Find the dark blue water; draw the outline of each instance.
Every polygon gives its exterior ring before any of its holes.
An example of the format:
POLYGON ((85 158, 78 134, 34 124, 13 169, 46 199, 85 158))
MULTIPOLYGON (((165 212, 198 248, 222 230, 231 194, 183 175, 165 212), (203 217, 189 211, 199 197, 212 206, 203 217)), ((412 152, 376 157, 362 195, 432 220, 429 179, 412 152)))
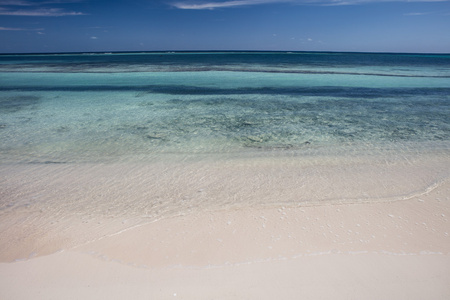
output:
POLYGON ((448 73, 450 55, 440 54, 395 54, 373 53, 356 53, 280 52, 200 52, 196 53, 188 52, 166 53, 151 52, 147 53, 119 53, 109 54, 102 53, 70 54, 0 55, 0 65, 34 66, 38 67, 43 65, 50 66, 61 66, 88 69, 92 67, 119 66, 129 67, 138 66, 164 66, 176 68, 198 68, 203 70, 224 68, 228 66, 235 66, 252 68, 256 65, 279 68, 285 67, 287 71, 295 66, 319 68, 333 68, 384 67, 395 67, 400 68, 423 67, 440 68, 448 73))

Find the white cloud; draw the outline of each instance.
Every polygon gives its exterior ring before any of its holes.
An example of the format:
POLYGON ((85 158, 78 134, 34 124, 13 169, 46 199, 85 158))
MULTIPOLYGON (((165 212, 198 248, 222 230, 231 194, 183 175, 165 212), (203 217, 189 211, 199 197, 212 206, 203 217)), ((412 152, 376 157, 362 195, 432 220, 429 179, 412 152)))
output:
POLYGON ((37 1, 10 0, 0 0, 0 15, 19 16, 40 16, 47 17, 62 16, 66 16, 85 15, 82 12, 70 11, 60 8, 46 8, 41 6, 52 4, 59 4, 80 2, 80 0, 59 0, 37 1), (17 7, 28 7, 25 9, 17 7))
POLYGON ((186 1, 175 2, 170 5, 178 9, 197 10, 212 10, 218 8, 227 8, 243 6, 257 5, 273 3, 307 4, 326 5, 326 6, 335 5, 354 5, 367 3, 374 2, 447 2, 450 0, 224 0, 215 1, 213 0, 184 0, 186 1))
POLYGON ((89 37, 93 40, 97 40, 99 38, 95 36, 94 36, 89 37))
MULTIPOLYGON (((41 28, 31 29, 27 28, 23 28, 9 27, 0 27, 0 31, 42 31, 45 29, 41 28)), ((38 34, 43 34, 42 32, 38 32, 38 34)))
POLYGON ((0 0, 0 5, 5 6, 31 6, 36 5, 31 2, 27 1, 13 0, 0 0))
POLYGON ((38 1, 33 1, 13 0, 0 0, 0 5, 3 6, 38 6, 52 4, 77 3, 83 1, 81 0, 58 0, 38 1))
POLYGON ((291 2, 295 2, 292 0, 234 0, 232 1, 226 1, 206 2, 202 1, 198 2, 187 1, 174 3, 171 5, 177 8, 182 9, 200 10, 207 9, 224 8, 242 6, 256 5, 270 3, 291 2))
POLYGON ((22 31, 27 29, 19 28, 4 27, 0 27, 0 31, 22 31))
POLYGON ((31 16, 48 17, 69 16, 84 15, 84 13, 80 12, 71 11, 67 11, 63 9, 59 8, 38 8, 40 9, 20 10, 0 9, 0 15, 19 16, 31 16))
POLYGON ((403 15, 408 16, 417 16, 426 15, 430 13, 422 12, 414 12, 412 13, 407 13, 403 15))

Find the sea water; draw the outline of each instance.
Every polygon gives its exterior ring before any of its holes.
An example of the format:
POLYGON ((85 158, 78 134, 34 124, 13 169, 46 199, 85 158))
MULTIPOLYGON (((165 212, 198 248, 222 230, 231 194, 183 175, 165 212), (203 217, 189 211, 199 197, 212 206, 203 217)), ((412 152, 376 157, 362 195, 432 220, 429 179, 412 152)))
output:
POLYGON ((196 153, 237 153, 278 149, 332 151, 342 146, 361 147, 401 147, 414 143, 430 143, 426 147, 446 147, 449 135, 450 56, 444 55, 325 53, 124 53, 116 54, 24 55, 4 55, 0 57, 0 114, 0 161, 5 162, 41 163, 46 162, 96 162, 128 160, 145 160, 163 153, 191 154, 196 153))
POLYGON ((339 202, 390 201, 405 199, 425 193, 450 176, 450 55, 416 54, 272 52, 200 52, 152 53, 115 53, 0 55, 0 211, 3 217, 25 211, 33 215, 30 222, 46 223, 51 218, 58 222, 75 215, 81 219, 103 217, 114 219, 146 218, 153 219, 200 210, 269 205, 297 205, 339 202))

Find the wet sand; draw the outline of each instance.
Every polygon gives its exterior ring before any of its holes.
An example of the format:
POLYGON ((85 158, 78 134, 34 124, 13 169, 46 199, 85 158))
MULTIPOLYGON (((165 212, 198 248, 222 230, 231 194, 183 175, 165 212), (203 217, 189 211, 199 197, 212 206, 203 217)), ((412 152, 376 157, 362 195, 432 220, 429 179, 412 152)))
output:
POLYGON ((122 299, 126 298, 141 299, 278 299, 448 299, 450 295, 450 183, 445 181, 430 190, 406 200, 371 203, 326 204, 297 207, 275 207, 255 209, 246 208, 194 213, 183 216, 171 217, 150 223, 137 225, 51 254, 25 260, 0 264, 0 298, 5 299, 122 299))

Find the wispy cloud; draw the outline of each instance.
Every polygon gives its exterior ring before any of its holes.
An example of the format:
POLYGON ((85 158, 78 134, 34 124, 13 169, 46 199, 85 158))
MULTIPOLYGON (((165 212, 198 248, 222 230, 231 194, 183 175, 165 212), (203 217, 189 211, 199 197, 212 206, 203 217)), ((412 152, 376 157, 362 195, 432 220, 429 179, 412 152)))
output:
POLYGON ((22 28, 18 28, 4 27, 0 27, 0 31, 23 31, 27 29, 22 28))
POLYGON ((84 13, 75 11, 69 11, 62 8, 47 7, 43 7, 43 6, 55 4, 63 4, 80 2, 80 0, 59 0, 37 1, 10 0, 9 0, 0 0, 0 15, 17 16, 29 16, 50 17, 69 16, 84 15, 84 13))
POLYGON ((84 1, 82 0, 54 0, 34 1, 14 0, 0 0, 0 5, 5 6, 35 6, 51 4, 57 4, 74 3, 78 3, 84 1))
POLYGON ((7 27, 0 27, 0 31, 39 31, 38 34, 44 34, 41 32, 39 32, 45 30, 42 28, 37 28, 33 29, 25 28, 7 27))
POLYGON ((0 0, 0 5, 3 6, 29 6, 36 5, 31 2, 27 1, 13 0, 0 0))
POLYGON ((243 6, 249 6, 254 5, 282 3, 300 4, 308 4, 323 5, 327 6, 336 5, 355 5, 374 2, 447 2, 450 0, 217 0, 183 0, 185 1, 173 2, 172 1, 171 6, 179 9, 202 10, 211 10, 219 8, 229 8, 243 6))
POLYGON ((18 10, 0 9, 0 15, 19 16, 26 16, 45 17, 49 17, 70 16, 83 15, 85 14, 81 12, 71 11, 67 11, 63 9, 59 8, 40 8, 38 9, 22 10, 18 10))
POLYGON ((199 1, 195 2, 191 1, 186 1, 174 3, 173 2, 172 6, 177 8, 182 9, 200 10, 209 9, 210 10, 218 8, 225 8, 241 6, 257 5, 269 3, 293 2, 296 1, 290 0, 235 0, 230 1, 219 1, 211 2, 199 1))
POLYGON ((406 13, 403 15, 408 16, 420 16, 429 14, 431 13, 425 12, 413 12, 409 13, 406 13))

